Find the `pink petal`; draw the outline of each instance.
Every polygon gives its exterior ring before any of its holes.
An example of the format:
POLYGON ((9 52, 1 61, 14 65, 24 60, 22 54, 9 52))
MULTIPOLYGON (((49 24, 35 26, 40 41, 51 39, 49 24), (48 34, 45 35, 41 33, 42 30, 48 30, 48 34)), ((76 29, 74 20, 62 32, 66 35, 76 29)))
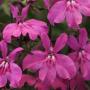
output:
POLYGON ((7 83, 7 79, 5 75, 1 75, 0 78, 0 88, 5 87, 5 86, 7 83))
POLYGON ((55 90, 59 88, 62 90, 66 90, 67 86, 66 84, 62 79, 56 78, 57 79, 53 82, 55 83, 52 83, 52 86, 55 90))
MULTIPOLYGON (((5 41, 10 43, 11 41, 11 36, 14 35, 14 31, 17 30, 17 24, 15 23, 11 23, 13 24, 9 24, 4 28, 3 33, 3 38, 5 41)), ((16 33, 15 31, 15 35, 16 37, 16 33)))
POLYGON ((37 70, 41 68, 42 66, 42 59, 43 61, 42 57, 28 54, 24 59, 23 62, 23 68, 24 70, 28 68, 33 70, 37 70))
POLYGON ((51 24, 62 22, 63 22, 63 21, 65 18, 64 12, 65 14, 64 10, 65 12, 65 1, 59 1, 55 3, 50 10, 48 14, 48 20, 49 20, 51 24))
POLYGON ((18 16, 18 12, 19 12, 18 8, 12 4, 11 3, 10 8, 11 12, 13 16, 13 18, 16 18, 18 16))
POLYGON ((57 64, 56 66, 56 70, 59 77, 63 79, 70 79, 70 76, 67 70, 63 67, 57 64))
POLYGON ((51 6, 50 0, 44 0, 44 4, 47 9, 49 9, 51 6))
POLYGON ((26 18, 28 14, 29 6, 28 4, 27 6, 25 6, 22 10, 22 14, 23 18, 26 18))
POLYGON ((66 72, 67 77, 70 77, 71 78, 75 76, 76 74, 76 67, 74 63, 70 57, 62 54, 57 54, 56 58, 57 56, 57 63, 60 67, 59 68, 61 67, 61 71, 64 67, 64 71, 66 72), (67 75, 67 73, 68 73, 68 74, 67 75))
POLYGON ((51 45, 51 42, 47 34, 41 34, 41 41, 43 45, 43 47, 47 50, 49 50, 51 45))
POLYGON ((56 71, 55 67, 50 67, 49 66, 48 71, 47 77, 51 84, 52 83, 55 81, 56 77, 56 71))
POLYGON ((66 13, 66 20, 68 24, 69 27, 77 27, 77 25, 79 25, 82 21, 82 15, 81 14, 77 9, 73 8, 72 7, 72 11, 68 10, 66 13))
POLYGON ((0 48, 3 58, 6 58, 7 56, 8 51, 7 50, 7 46, 6 41, 5 43, 3 39, 0 43, 0 48))
POLYGON ((60 50, 64 48, 67 42, 67 38, 68 38, 66 33, 63 33, 57 38, 54 49, 56 51, 54 52, 59 52, 60 50))
POLYGON ((42 81, 44 81, 47 75, 48 71, 47 67, 45 66, 43 66, 39 71, 39 79, 42 81))
POLYGON ((84 5, 80 5, 79 8, 81 13, 86 16, 90 16, 90 7, 84 5))
POLYGON ((78 32, 80 32, 79 37, 79 43, 81 46, 82 48, 85 44, 86 45, 88 38, 87 32, 85 28, 83 28, 78 32))
POLYGON ((77 50, 79 49, 79 44, 76 38, 72 35, 70 35, 68 39, 68 42, 67 42, 70 48, 71 48, 76 51, 77 50))
POLYGON ((29 75, 24 75, 26 74, 22 75, 22 77, 20 81, 18 86, 19 88, 23 87, 25 83, 26 83, 31 86, 32 85, 34 85, 36 81, 36 79, 29 75))
POLYGON ((19 47, 15 49, 9 54, 8 58, 9 57, 11 61, 14 61, 16 57, 18 54, 19 53, 24 49, 20 47, 19 47))
POLYGON ((79 61, 78 60, 78 56, 79 56, 77 52, 71 52, 70 54, 69 52, 69 57, 75 62, 79 61))
POLYGON ((46 55, 46 53, 42 51, 38 50, 33 50, 32 53, 36 56, 40 56, 41 57, 46 55))
POLYGON ((88 44, 86 44, 84 48, 86 52, 90 53, 90 43, 88 44))
POLYGON ((10 63, 10 72, 7 72, 8 79, 10 82, 10 86, 15 88, 16 87, 18 86, 18 83, 21 79, 22 75, 22 71, 20 67, 16 64, 14 63, 10 63))
POLYGON ((36 36, 39 36, 44 33, 48 33, 48 27, 46 23, 38 20, 32 19, 30 20, 29 20, 25 22, 27 26, 25 26, 29 28, 29 29, 28 33, 30 38, 33 40, 34 40, 38 37, 36 36))
POLYGON ((81 68, 83 76, 85 80, 90 80, 90 62, 86 62, 86 64, 85 62, 81 68))

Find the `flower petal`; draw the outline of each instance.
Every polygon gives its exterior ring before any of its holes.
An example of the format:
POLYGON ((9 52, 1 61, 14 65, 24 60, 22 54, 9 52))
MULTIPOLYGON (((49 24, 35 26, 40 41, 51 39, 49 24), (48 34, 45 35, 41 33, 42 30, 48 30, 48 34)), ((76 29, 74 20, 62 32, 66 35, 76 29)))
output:
POLYGON ((66 74, 67 75, 67 77, 70 77, 71 78, 74 77, 76 75, 76 67, 72 59, 68 56, 62 54, 57 54, 56 58, 57 57, 57 64, 62 67, 59 67, 62 70, 64 68, 65 73, 68 73, 68 74, 66 74), (69 76, 68 75, 69 75, 69 76))
POLYGON ((68 43, 67 41, 69 47, 74 50, 75 50, 75 51, 79 49, 79 44, 76 38, 72 35, 70 35, 68 39, 68 43))
POLYGON ((7 79, 5 75, 1 75, 0 78, 0 88, 4 87, 7 83, 7 79))
POLYGON ((46 23, 39 20, 31 19, 32 20, 28 20, 24 23, 26 23, 26 27, 29 28, 28 32, 30 39, 34 40, 38 37, 36 36, 39 36, 44 33, 48 33, 48 27, 46 23))
POLYGON ((14 63, 10 63, 10 70, 11 71, 7 72, 8 79, 10 82, 10 86, 16 88, 18 86, 18 82, 21 80, 22 76, 22 71, 20 67, 16 64, 14 63))
POLYGON ((11 3, 10 8, 13 18, 16 18, 18 16, 18 12, 19 12, 18 8, 12 4, 11 3))
POLYGON ((85 80, 90 80, 90 62, 87 62, 83 64, 81 68, 83 76, 85 80))
MULTIPOLYGON (((4 28, 3 33, 3 38, 5 41, 10 43, 11 41, 11 36, 13 36, 14 34, 15 29, 16 30, 17 30, 17 25, 16 23, 13 23, 9 24, 4 28)), ((16 33, 17 31, 15 32, 15 37, 16 35, 16 33)))
POLYGON ((5 43, 3 39, 0 43, 0 48, 3 58, 6 58, 7 57, 8 49, 7 51, 7 46, 6 41, 5 43))
POLYGON ((59 52, 60 50, 64 48, 67 42, 67 38, 68 38, 66 33, 63 33, 57 38, 54 49, 56 51, 54 52, 59 52))
POLYGON ((85 45, 84 50, 89 53, 90 53, 90 43, 89 43, 85 45))
POLYGON ((47 34, 41 34, 41 41, 43 45, 43 47, 46 48, 44 49, 48 51, 50 49, 51 43, 51 42, 47 34))
POLYGON ((18 53, 20 53, 23 49, 24 48, 19 47, 15 49, 9 54, 8 58, 9 57, 11 61, 14 61, 18 53))
POLYGON ((28 13, 29 7, 29 5, 26 5, 22 10, 22 14, 23 18, 26 18, 28 13))
POLYGON ((63 22, 65 18, 64 12, 65 14, 64 10, 65 12, 65 1, 59 1, 55 3, 50 10, 48 14, 48 20, 49 20, 51 24, 63 22))
POLYGON ((48 71, 47 77, 51 84, 52 83, 55 81, 56 77, 56 71, 55 67, 50 67, 49 66, 48 71))
POLYGON ((88 42, 88 37, 87 32, 85 28, 83 28, 79 30, 80 34, 79 35, 79 43, 82 48, 85 44, 86 46, 87 40, 88 42))
POLYGON ((68 10, 66 13, 66 20, 69 27, 77 27, 80 23, 81 25, 82 20, 82 16, 80 12, 75 8, 72 8, 72 10, 68 10))
POLYGON ((45 66, 43 66, 39 71, 39 79, 42 81, 44 81, 47 75, 48 71, 47 67, 45 66))
POLYGON ((18 85, 19 88, 23 87, 25 83, 26 83, 31 86, 32 85, 34 85, 36 81, 36 79, 29 75, 27 75, 23 74, 21 79, 18 85))
POLYGON ((37 70, 41 68, 42 67, 42 63, 43 57, 32 55, 29 54, 24 58, 23 63, 23 67, 24 71, 26 69, 31 69, 36 71, 37 70))

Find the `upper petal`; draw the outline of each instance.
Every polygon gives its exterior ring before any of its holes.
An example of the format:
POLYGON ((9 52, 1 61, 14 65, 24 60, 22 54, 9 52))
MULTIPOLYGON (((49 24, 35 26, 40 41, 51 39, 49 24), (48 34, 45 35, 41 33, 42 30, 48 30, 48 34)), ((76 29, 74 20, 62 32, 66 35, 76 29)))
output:
POLYGON ((26 5, 22 10, 22 14, 23 18, 26 18, 28 14, 29 6, 30 5, 26 5))
POLYGON ((85 28, 83 28, 79 30, 79 34, 80 32, 79 37, 79 43, 82 48, 85 44, 86 46, 87 40, 88 42, 88 37, 87 32, 85 28))
POLYGON ((75 50, 75 51, 79 49, 79 44, 76 38, 72 35, 70 35, 68 39, 68 43, 67 41, 69 47, 74 50, 75 50))
POLYGON ((7 48, 7 43, 3 40, 1 41, 0 42, 0 48, 3 58, 6 58, 7 56, 8 51, 7 48))
POLYGON ((68 38, 66 33, 63 33, 57 38, 54 49, 55 51, 56 52, 57 52, 64 48, 67 42, 67 40, 68 38))
POLYGON ((9 57, 11 61, 14 61, 16 57, 17 54, 18 56, 18 52, 19 53, 24 49, 20 47, 19 47, 15 49, 9 54, 8 58, 9 57))
POLYGON ((43 45, 43 47, 47 50, 49 50, 51 46, 51 42, 48 35, 46 34, 41 34, 41 41, 43 45))
POLYGON ((19 13, 18 7, 17 7, 12 4, 11 3, 10 8, 13 18, 16 18, 18 15, 18 11, 19 13))

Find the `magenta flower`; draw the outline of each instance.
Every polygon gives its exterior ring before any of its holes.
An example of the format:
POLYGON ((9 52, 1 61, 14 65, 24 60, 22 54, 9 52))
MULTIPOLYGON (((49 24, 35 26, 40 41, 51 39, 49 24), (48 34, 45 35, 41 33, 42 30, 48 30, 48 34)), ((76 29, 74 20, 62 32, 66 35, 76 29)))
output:
POLYGON ((16 87, 17 83, 17 81, 18 83, 21 78, 22 76, 22 71, 20 67, 16 64, 14 63, 17 53, 23 50, 23 49, 19 47, 14 50, 7 56, 7 44, 3 41, 1 41, 0 44, 0 48, 2 55, 2 57, 0 59, 0 88, 5 86, 7 83, 7 81, 10 81, 10 86, 12 87, 16 87))
POLYGON ((88 39, 86 29, 82 29, 78 32, 80 32, 79 37, 79 39, 76 39, 72 34, 70 37, 68 41, 68 45, 73 49, 71 50, 75 50, 70 54, 71 57, 75 62, 77 66, 78 71, 80 71, 83 76, 86 80, 90 80, 90 42, 89 44, 88 39))
POLYGON ((29 5, 28 5, 22 9, 21 15, 18 15, 18 13, 20 13, 19 9, 16 7, 12 5, 11 6, 11 12, 13 16, 13 18, 17 19, 16 20, 16 23, 13 23, 9 24, 4 28, 3 33, 3 37, 5 41, 10 42, 11 42, 11 38, 12 36, 16 37, 20 37, 21 33, 24 37, 25 36, 28 34, 31 40, 35 40, 38 36, 39 35, 42 33, 48 33, 48 27, 46 23, 45 22, 33 19, 27 20, 25 22, 25 20, 27 16, 29 5))
POLYGON ((58 23, 62 23, 66 18, 67 23, 69 27, 75 27, 79 25, 80 23, 81 25, 82 19, 82 14, 86 16, 90 16, 90 0, 86 0, 85 2, 82 0, 61 0, 57 2, 52 6, 52 7, 49 12, 48 17, 49 20, 51 24, 58 23))
POLYGON ((23 87, 25 83, 26 83, 31 86, 35 84, 36 82, 36 78, 32 77, 34 76, 23 74, 21 79, 18 84, 18 87, 21 88, 23 87))
POLYGON ((85 82, 82 76, 80 74, 78 75, 70 81, 70 88, 71 90, 75 90, 75 88, 78 90, 87 90, 87 87, 85 82))
POLYGON ((74 64, 72 60, 72 59, 67 56, 63 54, 59 54, 58 52, 62 50, 60 49, 63 49, 67 41, 67 35, 64 33, 60 35, 57 40, 54 47, 52 45, 49 38, 46 34, 42 34, 41 36, 41 40, 43 45, 45 49, 45 51, 41 51, 37 50, 31 52, 34 54, 30 55, 30 54, 26 56, 23 62, 23 68, 24 70, 28 68, 32 70, 36 70, 35 71, 39 70, 39 78, 41 81, 48 80, 52 83, 56 79, 56 75, 57 76, 64 79, 71 79, 74 75, 75 77, 76 71, 76 69, 74 64))

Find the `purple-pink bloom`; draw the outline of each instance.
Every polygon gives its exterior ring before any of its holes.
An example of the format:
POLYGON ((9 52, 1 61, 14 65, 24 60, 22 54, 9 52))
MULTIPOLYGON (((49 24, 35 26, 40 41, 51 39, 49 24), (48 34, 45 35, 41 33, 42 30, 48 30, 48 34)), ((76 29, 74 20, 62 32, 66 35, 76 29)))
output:
POLYGON ((72 35, 71 34, 68 41, 68 45, 72 48, 70 49, 74 50, 70 53, 70 57, 75 61, 77 67, 77 71, 79 72, 79 70, 82 75, 83 75, 84 79, 89 80, 90 80, 90 42, 89 42, 86 29, 82 28, 79 32, 79 38, 77 39, 72 35))
POLYGON ((16 87, 17 85, 17 84, 21 78, 22 76, 22 71, 20 67, 16 64, 14 63, 15 61, 16 56, 18 53, 19 52, 23 50, 21 47, 19 47, 15 49, 8 55, 6 54, 8 54, 7 45, 4 41, 1 41, 0 44, 0 50, 2 54, 2 57, 0 57, 0 88, 5 86, 7 83, 8 80, 10 82, 10 86, 12 87, 16 87))
POLYGON ((82 15, 86 16, 90 16, 90 0, 84 0, 86 1, 82 0, 60 0, 54 4, 50 10, 48 16, 48 18, 51 24, 58 23, 62 23, 66 18, 66 21, 69 27, 77 27, 80 23, 81 25, 82 19, 82 15))
POLYGON ((42 34, 41 37, 41 39, 44 49, 45 47, 45 51, 42 51, 38 50, 32 51, 32 55, 30 54, 29 54, 24 58, 23 65, 23 69, 26 70, 24 69, 29 69, 37 71, 38 69, 39 73, 39 78, 41 81, 48 80, 50 81, 50 83, 54 82, 55 78, 56 80, 56 76, 57 76, 63 79, 70 79, 75 76, 76 72, 76 68, 71 58, 63 54, 59 54, 58 52, 62 50, 60 49, 63 49, 67 42, 67 34, 63 33, 57 38, 54 48, 49 38, 46 34, 42 34))
POLYGON ((35 84, 36 82, 36 78, 32 77, 34 76, 23 74, 21 79, 18 84, 18 87, 21 88, 25 85, 23 84, 27 84, 26 83, 31 86, 35 84))
POLYGON ((34 19, 26 20, 25 20, 27 16, 29 7, 29 5, 28 5, 22 9, 21 14, 22 15, 19 15, 20 11, 19 10, 16 6, 12 5, 9 7, 11 7, 11 11, 13 18, 14 18, 16 19, 16 23, 11 23, 6 26, 3 31, 3 37, 6 42, 11 42, 11 38, 12 36, 15 37, 20 37, 22 33, 23 36, 26 36, 28 34, 30 39, 33 40, 34 40, 42 33, 48 33, 48 27, 46 23, 42 21, 34 19))

